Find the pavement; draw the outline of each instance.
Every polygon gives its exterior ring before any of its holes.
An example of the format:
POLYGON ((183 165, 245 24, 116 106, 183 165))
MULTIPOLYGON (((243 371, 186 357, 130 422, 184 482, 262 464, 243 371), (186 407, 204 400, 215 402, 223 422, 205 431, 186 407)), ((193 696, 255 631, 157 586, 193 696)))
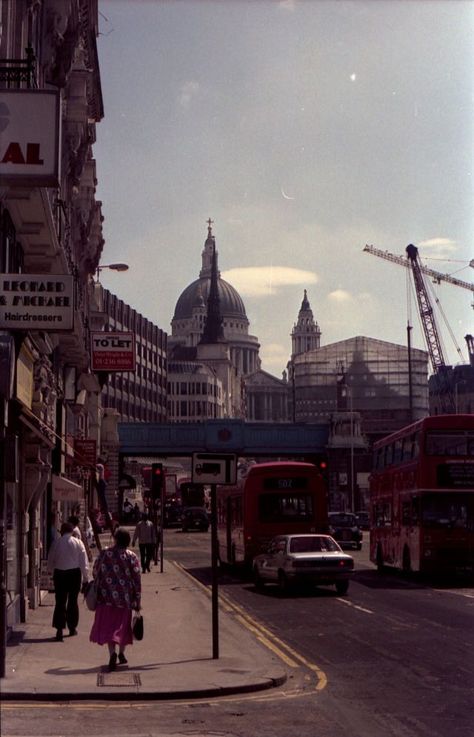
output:
POLYGON ((87 609, 81 594, 79 598, 80 618, 77 636, 65 636, 63 642, 54 641, 55 631, 51 626, 54 604, 54 593, 47 593, 39 608, 29 611, 27 622, 16 626, 7 645, 6 675, 0 682, 2 700, 144 700, 205 698, 264 690, 282 685, 288 679, 283 661, 257 639, 257 634, 246 627, 238 611, 222 602, 219 603, 218 635, 213 638, 211 597, 208 590, 175 562, 164 560, 162 573, 159 564, 142 576, 142 611, 144 619, 144 638, 126 649, 127 665, 118 665, 115 672, 109 673, 107 667, 109 656, 107 647, 91 643, 89 637, 94 614, 87 609))

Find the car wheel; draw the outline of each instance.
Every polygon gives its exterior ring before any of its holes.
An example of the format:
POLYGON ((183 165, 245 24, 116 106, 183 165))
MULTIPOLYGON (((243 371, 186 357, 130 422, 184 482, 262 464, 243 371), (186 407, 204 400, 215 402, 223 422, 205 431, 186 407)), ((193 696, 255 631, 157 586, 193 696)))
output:
POLYGON ((288 593, 289 588, 289 584, 288 579, 284 571, 280 570, 278 573, 278 587, 281 594, 285 594, 288 593))
POLYGON ((257 590, 261 590, 263 589, 265 585, 265 581, 264 580, 261 576, 259 572, 257 567, 255 566, 253 570, 253 573, 254 583, 257 590))
POLYGON ((349 586, 349 581, 345 580, 343 581, 337 581, 335 585, 337 594, 340 595, 344 595, 347 593, 349 586))

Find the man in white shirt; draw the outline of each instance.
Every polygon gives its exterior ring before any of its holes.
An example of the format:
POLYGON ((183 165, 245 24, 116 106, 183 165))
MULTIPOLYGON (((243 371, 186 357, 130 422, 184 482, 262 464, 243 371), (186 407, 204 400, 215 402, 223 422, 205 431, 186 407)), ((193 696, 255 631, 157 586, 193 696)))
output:
POLYGON ((154 525, 149 518, 147 514, 143 514, 142 519, 136 526, 132 542, 132 546, 134 546, 137 539, 139 544, 142 570, 143 573, 150 572, 150 564, 154 556, 157 539, 156 530, 154 525))
POLYGON ((72 532, 73 536, 79 539, 80 540, 82 540, 82 534, 79 525, 79 517, 75 515, 71 515, 68 519, 68 522, 73 526, 73 530, 72 532))
POLYGON ((61 537, 54 541, 48 556, 48 568, 53 574, 55 590, 55 605, 52 626, 56 628, 56 641, 63 641, 63 630, 67 625, 70 636, 76 635, 79 618, 78 598, 81 588, 81 583, 89 581, 89 568, 86 550, 82 541, 73 536, 73 524, 66 522, 61 525, 61 537))

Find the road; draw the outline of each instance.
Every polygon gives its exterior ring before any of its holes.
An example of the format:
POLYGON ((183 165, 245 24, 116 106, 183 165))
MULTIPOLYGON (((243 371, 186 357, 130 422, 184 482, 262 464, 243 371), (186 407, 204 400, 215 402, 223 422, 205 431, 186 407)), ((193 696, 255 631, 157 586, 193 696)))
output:
MULTIPOLYGON (((77 735, 86 732, 92 735, 209 735, 252 737, 379 737, 471 737, 474 696, 474 588, 464 584, 445 586, 404 579, 400 574, 378 574, 368 560, 366 543, 361 551, 354 551, 356 570, 348 595, 340 598, 331 587, 298 592, 284 598, 271 586, 258 593, 251 581, 225 571, 220 576, 220 590, 226 602, 240 612, 248 625, 265 634, 268 646, 285 658, 291 675, 284 687, 263 694, 201 702, 162 704, 69 704, 65 713, 63 704, 10 706, 5 712, 3 735, 77 735)), ((165 556, 174 559, 207 586, 211 581, 209 535, 168 530, 165 537, 165 556)))

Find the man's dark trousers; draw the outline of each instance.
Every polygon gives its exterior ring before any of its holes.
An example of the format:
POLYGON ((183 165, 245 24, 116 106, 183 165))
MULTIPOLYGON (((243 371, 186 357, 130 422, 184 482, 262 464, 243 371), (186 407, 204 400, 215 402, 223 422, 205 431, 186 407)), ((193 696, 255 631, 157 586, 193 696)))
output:
POLYGON ((140 542, 139 547, 140 551, 142 572, 150 571, 150 564, 154 557, 155 545, 154 543, 149 543, 141 544, 140 542))
POLYGON ((52 626, 61 631, 67 626, 70 631, 74 631, 78 625, 79 619, 78 597, 81 589, 81 572, 80 568, 64 570, 55 569, 53 576, 55 591, 55 606, 52 626))

